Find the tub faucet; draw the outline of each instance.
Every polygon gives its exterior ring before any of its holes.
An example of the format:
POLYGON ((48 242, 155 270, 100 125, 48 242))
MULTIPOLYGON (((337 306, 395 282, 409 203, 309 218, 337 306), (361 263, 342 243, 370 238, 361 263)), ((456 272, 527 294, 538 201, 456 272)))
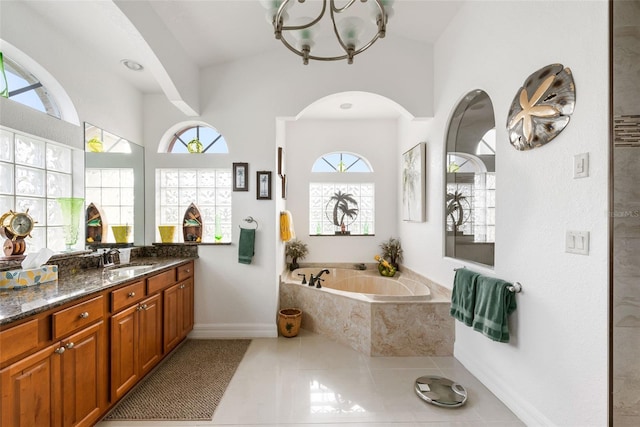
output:
POLYGON ((299 278, 300 276, 302 277, 302 281, 301 284, 307 284, 306 275, 304 274, 298 274, 299 278))
POLYGON ((320 282, 324 280, 325 279, 321 279, 321 274, 325 273, 329 274, 330 273, 328 269, 323 269, 315 276, 315 278, 313 274, 310 275, 309 286, 315 286, 319 288, 321 287, 320 282))

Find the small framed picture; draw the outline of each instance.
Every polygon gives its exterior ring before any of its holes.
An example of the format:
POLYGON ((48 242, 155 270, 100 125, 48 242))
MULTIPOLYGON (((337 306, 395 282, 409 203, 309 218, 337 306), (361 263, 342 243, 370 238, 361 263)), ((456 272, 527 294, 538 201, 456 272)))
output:
POLYGON ((248 191, 248 163, 233 163, 233 191, 248 191))
POLYGON ((271 185, 272 187, 271 178, 271 171, 256 171, 257 177, 257 199, 267 200, 272 198, 271 191, 271 185))
POLYGON ((277 172, 280 177, 283 177, 285 174, 285 152, 283 147, 278 147, 277 169, 277 172))

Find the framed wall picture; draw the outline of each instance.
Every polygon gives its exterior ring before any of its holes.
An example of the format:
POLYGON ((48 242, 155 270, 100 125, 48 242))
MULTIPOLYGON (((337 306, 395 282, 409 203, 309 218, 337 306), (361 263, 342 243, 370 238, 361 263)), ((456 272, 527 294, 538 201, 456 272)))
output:
POLYGON ((248 191, 249 187, 248 182, 248 163, 233 163, 233 191, 248 191))
POLYGON ((281 178, 281 190, 282 198, 285 199, 286 199, 287 195, 287 180, 286 175, 282 175, 281 178))
POLYGON ((421 222, 425 221, 426 162, 426 143, 423 142, 418 144, 403 154, 402 173, 402 217, 404 221, 421 222))
POLYGON ((267 200, 272 198, 271 191, 272 184, 271 181, 271 175, 272 175, 271 171, 256 171, 257 179, 257 199, 267 200))
POLYGON ((277 169, 277 172, 280 177, 283 177, 285 174, 285 152, 283 147, 278 147, 277 169))

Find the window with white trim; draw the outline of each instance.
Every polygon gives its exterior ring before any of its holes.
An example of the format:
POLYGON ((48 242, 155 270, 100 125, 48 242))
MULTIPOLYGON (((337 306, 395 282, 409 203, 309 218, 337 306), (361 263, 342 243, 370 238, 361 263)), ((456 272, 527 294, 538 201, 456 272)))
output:
MULTIPOLYGON (((363 157, 355 153, 341 152, 325 153, 315 161, 312 167, 312 173, 319 177, 323 176, 327 178, 335 174, 349 174, 349 178, 341 182, 333 182, 329 179, 311 182, 309 186, 309 235, 375 235, 375 187, 374 183, 359 179, 360 175, 354 175, 353 173, 371 174, 373 170, 369 162, 363 157)), ((361 175, 365 177, 370 175, 361 175)))
MULTIPOLYGON (((181 242, 185 240, 182 232, 187 210, 192 203, 197 207, 200 213, 201 218, 189 218, 201 223, 202 231, 201 241, 192 240, 199 243, 230 243, 232 238, 232 169, 204 169, 165 168, 156 170, 156 225, 176 225, 175 241, 181 242)), ((160 235, 156 230, 156 241, 160 241, 160 235)))
POLYGON ((219 154, 228 153, 228 149, 226 141, 222 135, 215 129, 208 126, 197 125, 185 128, 173 134, 166 151, 168 153, 198 153, 219 154))
POLYGON ((4 65, 4 74, 6 77, 6 92, 7 98, 57 118, 62 118, 59 109, 55 101, 46 88, 42 84, 39 79, 26 69, 5 55, 2 58, 4 65))
MULTIPOLYGON (((55 251, 63 251, 65 247, 64 229, 61 209, 56 199, 73 196, 73 170, 74 158, 84 155, 81 151, 29 135, 0 127, 0 200, 0 214, 11 210, 19 212, 27 212, 36 222, 30 238, 26 239, 26 252, 36 252, 46 246, 55 251)), ((81 247, 85 243, 79 238, 76 246, 81 247)))

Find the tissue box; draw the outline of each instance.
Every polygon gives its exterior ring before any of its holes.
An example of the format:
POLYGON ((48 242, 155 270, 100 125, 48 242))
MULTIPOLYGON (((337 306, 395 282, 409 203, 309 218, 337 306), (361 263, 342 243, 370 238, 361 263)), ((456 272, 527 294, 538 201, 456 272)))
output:
POLYGON ((4 271, 0 272, 0 289, 22 288, 41 284, 47 282, 58 280, 58 265, 45 265, 37 268, 4 271))

